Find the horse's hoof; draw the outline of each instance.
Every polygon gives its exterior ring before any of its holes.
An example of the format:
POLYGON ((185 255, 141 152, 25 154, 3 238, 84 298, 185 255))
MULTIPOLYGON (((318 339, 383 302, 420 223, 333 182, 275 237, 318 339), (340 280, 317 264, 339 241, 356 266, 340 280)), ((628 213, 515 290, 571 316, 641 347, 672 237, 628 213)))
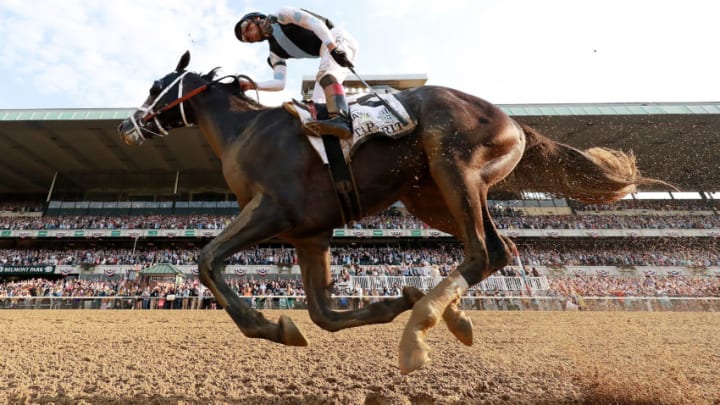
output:
POLYGON ((279 319, 279 324, 281 331, 282 343, 286 345, 293 346, 306 346, 309 344, 305 336, 300 330, 294 323, 291 318, 285 315, 281 315, 279 319))
POLYGON ((461 310, 448 306, 443 314, 443 318, 448 328, 459 341, 468 346, 473 345, 473 325, 471 319, 461 310))
POLYGON ((430 361, 429 356, 429 346, 422 341, 418 341, 412 347, 408 347, 401 342, 399 353, 399 368, 401 374, 406 375, 421 368, 430 361))
POLYGON ((415 287, 409 286, 405 286, 402 291, 403 296, 413 305, 418 301, 423 298, 425 294, 422 291, 415 287))

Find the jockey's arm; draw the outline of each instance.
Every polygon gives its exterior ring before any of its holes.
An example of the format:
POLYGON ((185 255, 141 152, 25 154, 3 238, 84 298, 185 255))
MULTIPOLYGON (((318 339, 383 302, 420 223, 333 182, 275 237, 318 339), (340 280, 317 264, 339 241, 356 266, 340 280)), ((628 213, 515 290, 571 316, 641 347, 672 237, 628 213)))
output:
POLYGON ((273 70, 273 79, 257 83, 256 86, 257 90, 268 91, 280 91, 284 89, 286 84, 287 70, 286 60, 278 56, 271 52, 268 58, 268 62, 273 70))
POLYGON ((285 25, 291 23, 302 27, 311 31, 316 35, 329 50, 335 49, 335 41, 334 37, 324 22, 317 18, 311 14, 299 9, 288 7, 282 7, 277 14, 277 19, 279 23, 285 25))

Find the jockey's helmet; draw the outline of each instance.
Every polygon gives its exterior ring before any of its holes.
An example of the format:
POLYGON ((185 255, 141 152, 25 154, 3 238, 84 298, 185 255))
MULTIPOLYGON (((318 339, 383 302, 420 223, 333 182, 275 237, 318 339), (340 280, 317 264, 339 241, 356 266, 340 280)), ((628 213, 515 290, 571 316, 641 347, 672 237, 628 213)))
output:
POLYGON ((268 17, 264 14, 259 12, 251 12, 244 15, 238 22, 235 27, 235 34, 238 40, 242 42, 247 42, 247 40, 243 34, 247 24, 252 23, 258 24, 260 19, 265 19, 268 17))

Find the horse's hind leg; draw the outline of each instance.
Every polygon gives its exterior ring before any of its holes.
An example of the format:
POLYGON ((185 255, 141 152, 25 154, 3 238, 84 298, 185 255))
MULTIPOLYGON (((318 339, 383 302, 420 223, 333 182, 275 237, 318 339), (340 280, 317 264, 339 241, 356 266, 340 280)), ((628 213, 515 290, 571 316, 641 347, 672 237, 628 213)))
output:
POLYGON ((454 138, 455 145, 447 144, 427 150, 431 173, 456 223, 459 235, 464 243, 464 260, 452 274, 445 279, 414 306, 412 314, 403 333, 400 345, 400 372, 406 374, 423 366, 428 360, 429 347, 424 343, 424 335, 437 323, 447 307, 457 301, 471 285, 475 285, 509 262, 510 258, 509 251, 495 229, 487 207, 487 192, 489 187, 506 176, 517 164, 524 149, 524 138, 516 126, 508 125, 503 129, 488 135, 494 142, 481 143, 474 139, 481 135, 469 133, 464 137, 454 138), (484 143, 490 146, 476 146, 484 143))
POLYGON ((252 245, 284 231, 289 225, 280 214, 280 209, 264 196, 256 195, 241 211, 239 215, 215 238, 208 243, 202 250, 199 257, 199 277, 202 283, 212 291, 216 299, 227 312, 245 335, 252 338, 262 338, 288 345, 303 346, 307 345, 307 340, 297 328, 289 317, 281 316, 278 325, 269 321, 259 312, 246 305, 230 288, 223 277, 224 260, 231 255, 244 247, 252 245))
MULTIPOLYGON (((402 201, 409 212, 422 220, 431 227, 458 236, 459 232, 455 221, 449 211, 444 199, 434 181, 429 180, 422 183, 414 191, 403 196, 402 201)), ((472 321, 459 306, 460 296, 448 303, 442 317, 447 327, 459 341, 468 346, 472 345, 473 338, 472 321)))
POLYGON ((461 238, 464 242, 464 260, 457 269, 430 291, 415 307, 402 335, 399 352, 399 364, 401 373, 406 374, 423 366, 429 359, 428 355, 429 349, 423 338, 428 330, 435 326, 449 305, 455 307, 456 303, 474 281, 479 281, 481 276, 474 276, 486 272, 489 266, 489 260, 484 241, 482 218, 482 206, 480 186, 475 182, 465 178, 465 174, 457 167, 451 167, 455 162, 438 162, 432 170, 434 179, 445 178, 439 181, 441 192, 458 224, 461 238), (469 273, 470 277, 466 277, 464 273, 469 273))
POLYGON ((328 331, 336 331, 347 328, 371 324, 390 322, 399 314, 412 308, 415 302, 424 295, 421 291, 413 287, 404 287, 402 296, 391 299, 385 299, 354 310, 335 311, 331 309, 331 286, 330 257, 328 245, 329 235, 295 243, 298 260, 302 273, 307 299, 309 315, 317 325, 328 331))

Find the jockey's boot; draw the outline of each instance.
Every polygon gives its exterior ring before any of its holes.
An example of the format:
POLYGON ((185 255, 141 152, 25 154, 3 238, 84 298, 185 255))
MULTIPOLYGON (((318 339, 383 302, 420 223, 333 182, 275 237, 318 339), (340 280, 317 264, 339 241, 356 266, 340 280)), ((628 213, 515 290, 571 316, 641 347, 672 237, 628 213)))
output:
POLYGON ((317 120, 308 122, 305 124, 311 131, 321 135, 334 135, 342 140, 351 138, 353 134, 349 117, 349 110, 343 87, 333 75, 325 75, 320 80, 320 85, 322 86, 326 99, 328 114, 330 118, 326 120, 317 120))
POLYGON ((330 118, 326 120, 316 120, 304 124, 314 132, 321 135, 332 135, 344 140, 352 137, 352 131, 350 122, 346 114, 341 113, 337 114, 332 114, 330 118))

